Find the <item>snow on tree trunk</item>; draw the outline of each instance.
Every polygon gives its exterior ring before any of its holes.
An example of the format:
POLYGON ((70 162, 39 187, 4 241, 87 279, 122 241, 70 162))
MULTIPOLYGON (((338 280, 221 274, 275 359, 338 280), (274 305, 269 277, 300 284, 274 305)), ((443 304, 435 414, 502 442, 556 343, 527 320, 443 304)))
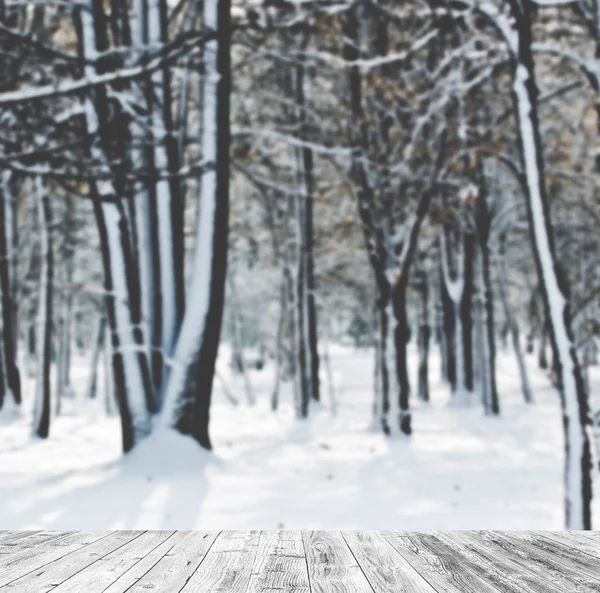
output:
MULTIPOLYGON (((127 452, 150 431, 149 410, 152 398, 150 387, 148 362, 141 344, 136 339, 132 313, 131 283, 136 280, 126 218, 121 204, 111 180, 100 180, 91 183, 91 194, 99 231, 105 278, 105 286, 107 294, 107 308, 112 346, 112 354, 115 395, 118 402, 121 418, 123 451, 127 452)), ((84 98, 85 131, 89 156, 102 165, 105 171, 109 171, 108 160, 103 148, 99 114, 104 112, 106 97, 102 88, 84 98)), ((82 9, 77 12, 80 28, 82 56, 88 63, 85 67, 86 75, 91 78, 96 70, 92 65, 97 55, 97 32, 102 30, 102 6, 98 0, 92 0, 89 10, 82 9)))
POLYGON ((40 257, 39 290, 37 320, 37 372, 35 392, 33 428, 33 433, 41 438, 47 438, 49 434, 51 409, 50 372, 51 354, 53 259, 52 242, 50 229, 51 219, 49 196, 42 181, 39 177, 34 180, 34 189, 37 205, 37 210, 39 225, 40 257))
MULTIPOLYGON (((303 199, 300 222, 303 239, 302 244, 302 257, 304 280, 304 337, 306 356, 307 384, 310 399, 319 401, 320 397, 319 374, 319 362, 317 328, 317 319, 315 295, 314 257, 313 248, 314 239, 313 232, 313 213, 314 191, 313 166, 313 151, 305 145, 302 149, 301 172, 301 181, 299 185, 302 189, 303 199)), ((306 76, 305 67, 303 63, 297 65, 296 90, 296 101, 302 139, 310 141, 306 113, 306 107, 310 100, 311 95, 310 84, 310 77, 306 76)))
POLYGON ((514 42, 515 66, 513 81, 513 90, 522 161, 527 190, 526 197, 533 247, 547 313, 551 338, 554 352, 562 405, 565 449, 565 508, 567 529, 591 529, 591 500, 592 496, 590 426, 588 403, 580 367, 572 337, 570 313, 564 286, 565 277, 559 275, 545 186, 543 156, 536 101, 537 89, 532 52, 531 5, 529 0, 511 0, 510 4, 516 24, 517 38, 514 42))
POLYGON ((209 413, 216 359, 222 322, 227 260, 229 198, 229 156, 230 134, 229 112, 230 90, 230 18, 231 2, 227 0, 205 0, 203 11, 205 27, 218 32, 218 38, 207 43, 204 48, 202 127, 201 147, 203 160, 215 166, 202 172, 200 186, 195 248, 191 269, 191 283, 187 300, 194 305, 186 309, 173 358, 173 363, 166 389, 162 417, 163 423, 177 427, 183 433, 190 434, 204 447, 210 449, 209 426, 209 413))
MULTIPOLYGON (((452 404, 462 406, 470 404, 470 396, 466 384, 466 375, 464 351, 463 318, 461 314, 461 304, 464 288, 464 262, 462 254, 456 256, 456 263, 455 278, 451 277, 450 265, 449 261, 450 255, 446 232, 443 228, 440 234, 441 240, 441 249, 440 253, 445 289, 452 305, 453 321, 452 326, 453 330, 452 337, 453 342, 452 347, 454 367, 453 399, 452 404)), ((450 336, 445 336, 448 341, 450 336)))
POLYGON ((15 228, 15 215, 13 197, 11 189, 11 172, 3 171, 0 180, 0 310, 2 332, 0 338, 0 345, 2 360, 2 375, 0 385, 0 410, 8 397, 18 406, 21 402, 21 394, 20 375, 16 359, 17 355, 16 326, 16 271, 15 228))
MULTIPOLYGON (((168 357, 172 352, 181 321, 183 305, 183 217, 179 193, 179 181, 176 177, 169 179, 163 177, 158 179, 155 186, 159 280, 160 284, 160 342, 163 355, 168 357)), ((173 172, 177 170, 176 141, 173 134, 171 110, 172 104, 168 69, 165 67, 154 72, 151 77, 151 88, 149 109, 152 133, 153 167, 157 173, 173 172)), ((150 47, 158 47, 167 41, 167 0, 147 0, 147 39, 150 47)), ((163 384, 166 388, 168 377, 168 367, 163 367, 163 384)))

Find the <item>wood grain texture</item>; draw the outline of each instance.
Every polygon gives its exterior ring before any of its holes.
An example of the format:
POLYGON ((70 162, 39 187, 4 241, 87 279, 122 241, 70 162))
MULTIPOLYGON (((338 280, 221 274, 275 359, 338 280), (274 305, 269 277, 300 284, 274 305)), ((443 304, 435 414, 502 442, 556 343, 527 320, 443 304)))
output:
POLYGON ((186 534, 182 539, 166 552, 162 558, 152 566, 148 572, 135 583, 127 592, 132 593, 148 593, 148 591, 154 591, 162 593, 179 593, 203 560, 220 532, 202 532, 194 531, 186 534))
POLYGON ((521 573, 530 574, 556 589, 564 591, 595 591, 600 593, 600 585, 572 566, 558 562, 556 557, 544 551, 525 545, 513 538, 504 538, 501 533, 486 531, 480 531, 467 534, 475 544, 489 550, 493 554, 500 555, 519 565, 521 573))
POLYGON ((21 577, 59 560, 65 556, 92 543, 108 537, 111 533, 92 533, 80 532, 69 534, 62 538, 45 543, 38 548, 26 548, 19 554, 14 554, 5 560, 0 557, 0 587, 4 586, 21 577))
POLYGON ((303 538, 311 588, 311 593, 373 593, 373 589, 364 574, 357 561, 340 532, 334 531, 313 531, 311 532, 303 532, 303 538))
POLYGON ((53 593, 78 593, 82 591, 86 593, 102 593, 121 576, 172 535, 174 532, 167 532, 154 531, 143 533, 139 536, 94 562, 74 575, 52 590, 53 593))
POLYGON ((518 564, 497 553, 491 552, 486 548, 472 542, 468 537, 468 532, 454 532, 448 533, 432 532, 428 534, 420 534, 419 537, 434 544, 438 542, 444 550, 453 550, 457 557, 472 571, 504 593, 568 593, 559 591, 554 587, 523 571, 518 564))
POLYGON ((553 531, 549 532, 537 532, 540 537, 548 539, 551 541, 556 541, 575 548, 579 551, 583 552, 595 558, 600 558, 600 538, 588 537, 590 532, 575 532, 571 531, 567 532, 558 532, 553 531))
POLYGON ((16 541, 30 536, 37 533, 39 533, 43 530, 33 530, 29 531, 5 531, 1 533, 0 538, 0 545, 16 541))
POLYGON ((565 566, 571 565, 576 567, 581 574, 585 574, 596 581, 600 583, 600 572, 598 569, 598 559, 587 554, 571 545, 562 543, 556 540, 543 537, 538 533, 534 532, 507 532, 504 537, 508 537, 515 544, 522 546, 531 553, 538 553, 542 550, 553 558, 555 562, 565 566))
POLYGON ((382 535, 423 577, 429 583, 440 593, 499 593, 499 589, 488 583, 467 567, 455 554, 441 553, 437 550, 430 548, 419 539, 417 534, 398 532, 383 532, 382 535))
POLYGON ((36 553, 43 544, 66 537, 69 533, 53 531, 40 531, 38 532, 32 532, 27 534, 23 537, 18 539, 6 542, 0 541, 0 556, 4 562, 10 557, 35 547, 36 553))
POLYGON ((0 592, 49 593, 232 593, 600 593, 600 535, 590 532, 499 532, 482 530, 461 532, 383 532, 295 531, 153 532, 127 531, 96 533, 38 531, 0 533, 0 592))
POLYGON ((393 548, 379 533, 370 531, 362 531, 360 532, 343 532, 343 536, 372 587, 375 591, 383 593, 436 593, 435 589, 414 569, 412 565, 393 548))
POLYGON ((142 559, 119 577, 107 588, 102 593, 124 593, 129 590, 135 585, 164 557, 173 550, 177 544, 188 536, 189 532, 178 531, 151 551, 142 559))
POLYGON ((183 589, 181 593, 213 593, 217 592, 246 593, 250 580, 258 548, 260 532, 256 531, 239 532, 235 531, 222 531, 198 568, 193 574, 183 589))
POLYGON ((301 531, 280 531, 278 532, 261 532, 259 539, 255 560, 248 588, 248 593, 310 593, 309 579, 301 531))
POLYGON ((24 591, 34 591, 38 593, 45 593, 51 590, 82 570, 131 541, 139 537, 144 532, 134 531, 117 531, 62 556, 59 561, 55 561, 39 568, 9 583, 1 590, 24 591))

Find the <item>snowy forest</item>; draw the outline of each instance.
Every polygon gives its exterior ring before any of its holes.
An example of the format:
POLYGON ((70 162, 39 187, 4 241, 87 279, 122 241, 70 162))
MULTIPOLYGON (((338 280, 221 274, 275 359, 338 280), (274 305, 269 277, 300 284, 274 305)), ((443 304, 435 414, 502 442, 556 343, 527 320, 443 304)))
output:
POLYGON ((600 3, 595 0, 0 0, 0 528, 46 529, 119 528, 448 528, 589 529, 600 524, 600 505, 591 495, 600 471, 600 233, 600 3))

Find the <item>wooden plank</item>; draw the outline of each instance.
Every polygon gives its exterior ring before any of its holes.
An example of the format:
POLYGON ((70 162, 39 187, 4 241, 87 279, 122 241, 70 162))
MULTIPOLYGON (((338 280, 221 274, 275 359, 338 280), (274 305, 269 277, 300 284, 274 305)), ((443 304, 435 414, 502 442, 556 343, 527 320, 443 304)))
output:
POLYGON ((436 593, 435 589, 418 573, 408 561, 395 550, 381 534, 371 531, 363 531, 359 532, 341 532, 344 538, 370 584, 377 593, 436 593))
POLYGON ((488 583, 467 568, 457 559, 456 555, 445 553, 438 553, 424 545, 414 534, 406 532, 382 532, 382 535, 407 562, 429 583, 440 593, 499 593, 499 589, 488 583))
POLYGON ((600 558, 600 539, 587 537, 587 532, 564 531, 566 532, 543 531, 545 532, 535 532, 540 537, 561 543, 570 546, 574 546, 579 550, 595 558, 600 558))
POLYGON ((464 537, 465 532, 452 532, 447 533, 433 532, 418 534, 417 538, 443 553, 450 553, 455 555, 458 561, 462 563, 473 572, 504 593, 565 593, 540 581, 540 579, 522 571, 520 566, 499 554, 490 552, 479 545, 475 545, 464 537))
POLYGON ((309 579, 301 531, 277 531, 275 532, 261 532, 259 539, 257 553, 247 591, 251 593, 310 593, 309 579))
POLYGON ((341 533, 337 531, 314 531, 310 532, 302 532, 308 568, 311 591, 313 593, 374 593, 372 588, 345 541, 341 533))
POLYGON ((27 531, 8 531, 2 534, 0 538, 0 544, 2 545, 13 542, 23 538, 28 537, 34 534, 42 532, 42 530, 31 530, 27 531))
POLYGON ((70 534, 68 532, 48 531, 41 531, 39 532, 28 532, 21 538, 7 542, 0 542, 0 555, 4 562, 9 557, 19 553, 20 552, 36 546, 39 553, 42 545, 53 540, 56 540, 65 537, 70 534))
POLYGON ((597 559, 587 554, 574 549, 571 544, 566 545, 556 540, 552 540, 542 537, 534 532, 501 532, 501 537, 510 539, 514 542, 518 541, 523 547, 531 552, 542 550, 553 557, 555 562, 569 566, 576 566, 578 571, 600 583, 600 577, 597 559))
POLYGON ((25 575, 59 559, 74 551, 107 537, 108 533, 87 533, 78 532, 69 534, 64 537, 48 542, 41 546, 41 549, 29 548, 18 554, 12 555, 5 560, 0 556, 0 587, 5 585, 25 575))
POLYGON ((203 561, 184 587, 181 593, 211 593, 227 591, 229 593, 246 593, 250 580, 257 552, 260 532, 256 531, 239 532, 235 531, 223 531, 208 552, 203 561))
POLYGON ((132 587, 143 577, 167 554, 182 540, 189 535, 190 532, 178 531, 150 552, 141 560, 115 580, 103 593, 124 593, 132 587))
POLYGON ((219 532, 200 532, 196 531, 188 533, 174 546, 141 578, 126 593, 148 593, 148 590, 154 590, 161 593, 179 593, 203 560, 216 539, 219 532))
POLYGON ((82 591, 89 593, 102 593, 121 576, 140 561, 148 554, 169 538, 175 532, 169 531, 153 531, 146 532, 114 551, 101 558, 69 578, 51 591, 55 593, 78 593, 82 591))
POLYGON ((502 533, 486 531, 464 533, 466 538, 476 539, 475 544, 486 548, 493 554, 502 555, 519 565, 524 573, 530 574, 557 589, 563 591, 596 591, 600 593, 600 584, 591 579, 577 569, 565 563, 561 563, 554 555, 531 546, 525 545, 521 541, 508 537, 504 537, 502 533))
POLYGON ((31 591, 38 593, 46 593, 101 558, 140 536, 144 532, 136 531, 119 531, 110 534, 90 544, 73 551, 68 554, 17 579, 12 581, 4 587, 6 590, 31 591))

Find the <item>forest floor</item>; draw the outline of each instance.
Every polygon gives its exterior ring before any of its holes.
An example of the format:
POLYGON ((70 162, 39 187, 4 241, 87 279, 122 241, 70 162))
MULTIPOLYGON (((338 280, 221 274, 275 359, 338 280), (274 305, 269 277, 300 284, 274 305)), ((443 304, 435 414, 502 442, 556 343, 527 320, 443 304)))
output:
MULTIPOLYGON (((439 381, 439 359, 432 355, 432 401, 427 405, 414 401, 413 436, 387 438, 371 429, 373 353, 339 346, 330 349, 337 414, 332 416, 330 390, 323 374, 323 403, 305 423, 295 421, 288 385, 284 389, 279 412, 271 412, 272 367, 250 373, 257 402, 253 407, 244 403, 243 381, 230 375, 224 354, 220 374, 242 403, 234 408, 222 394, 218 380, 212 414, 213 454, 201 450, 192 440, 169 431, 156 433, 124 458, 120 452, 119 419, 105 417, 102 402, 81 405, 66 401, 62 415, 52 421, 50 438, 45 442, 30 437, 30 416, 0 426, 0 528, 77 530, 116 529, 390 529, 394 530, 463 529, 563 529, 563 437, 558 395, 544 372, 537 370, 533 354, 528 361, 536 402, 530 406, 523 402, 517 368, 511 352, 498 353, 498 386, 503 414, 499 418, 484 417, 480 404, 466 410, 450 407, 448 387, 439 381)), ((83 391, 87 374, 83 363, 73 371, 75 388, 83 391)), ((600 494, 594 501, 595 527, 600 527, 600 494)), ((32 384, 26 382, 26 394, 31 400, 32 384)), ((416 369, 415 353, 411 354, 412 369, 416 369)))

